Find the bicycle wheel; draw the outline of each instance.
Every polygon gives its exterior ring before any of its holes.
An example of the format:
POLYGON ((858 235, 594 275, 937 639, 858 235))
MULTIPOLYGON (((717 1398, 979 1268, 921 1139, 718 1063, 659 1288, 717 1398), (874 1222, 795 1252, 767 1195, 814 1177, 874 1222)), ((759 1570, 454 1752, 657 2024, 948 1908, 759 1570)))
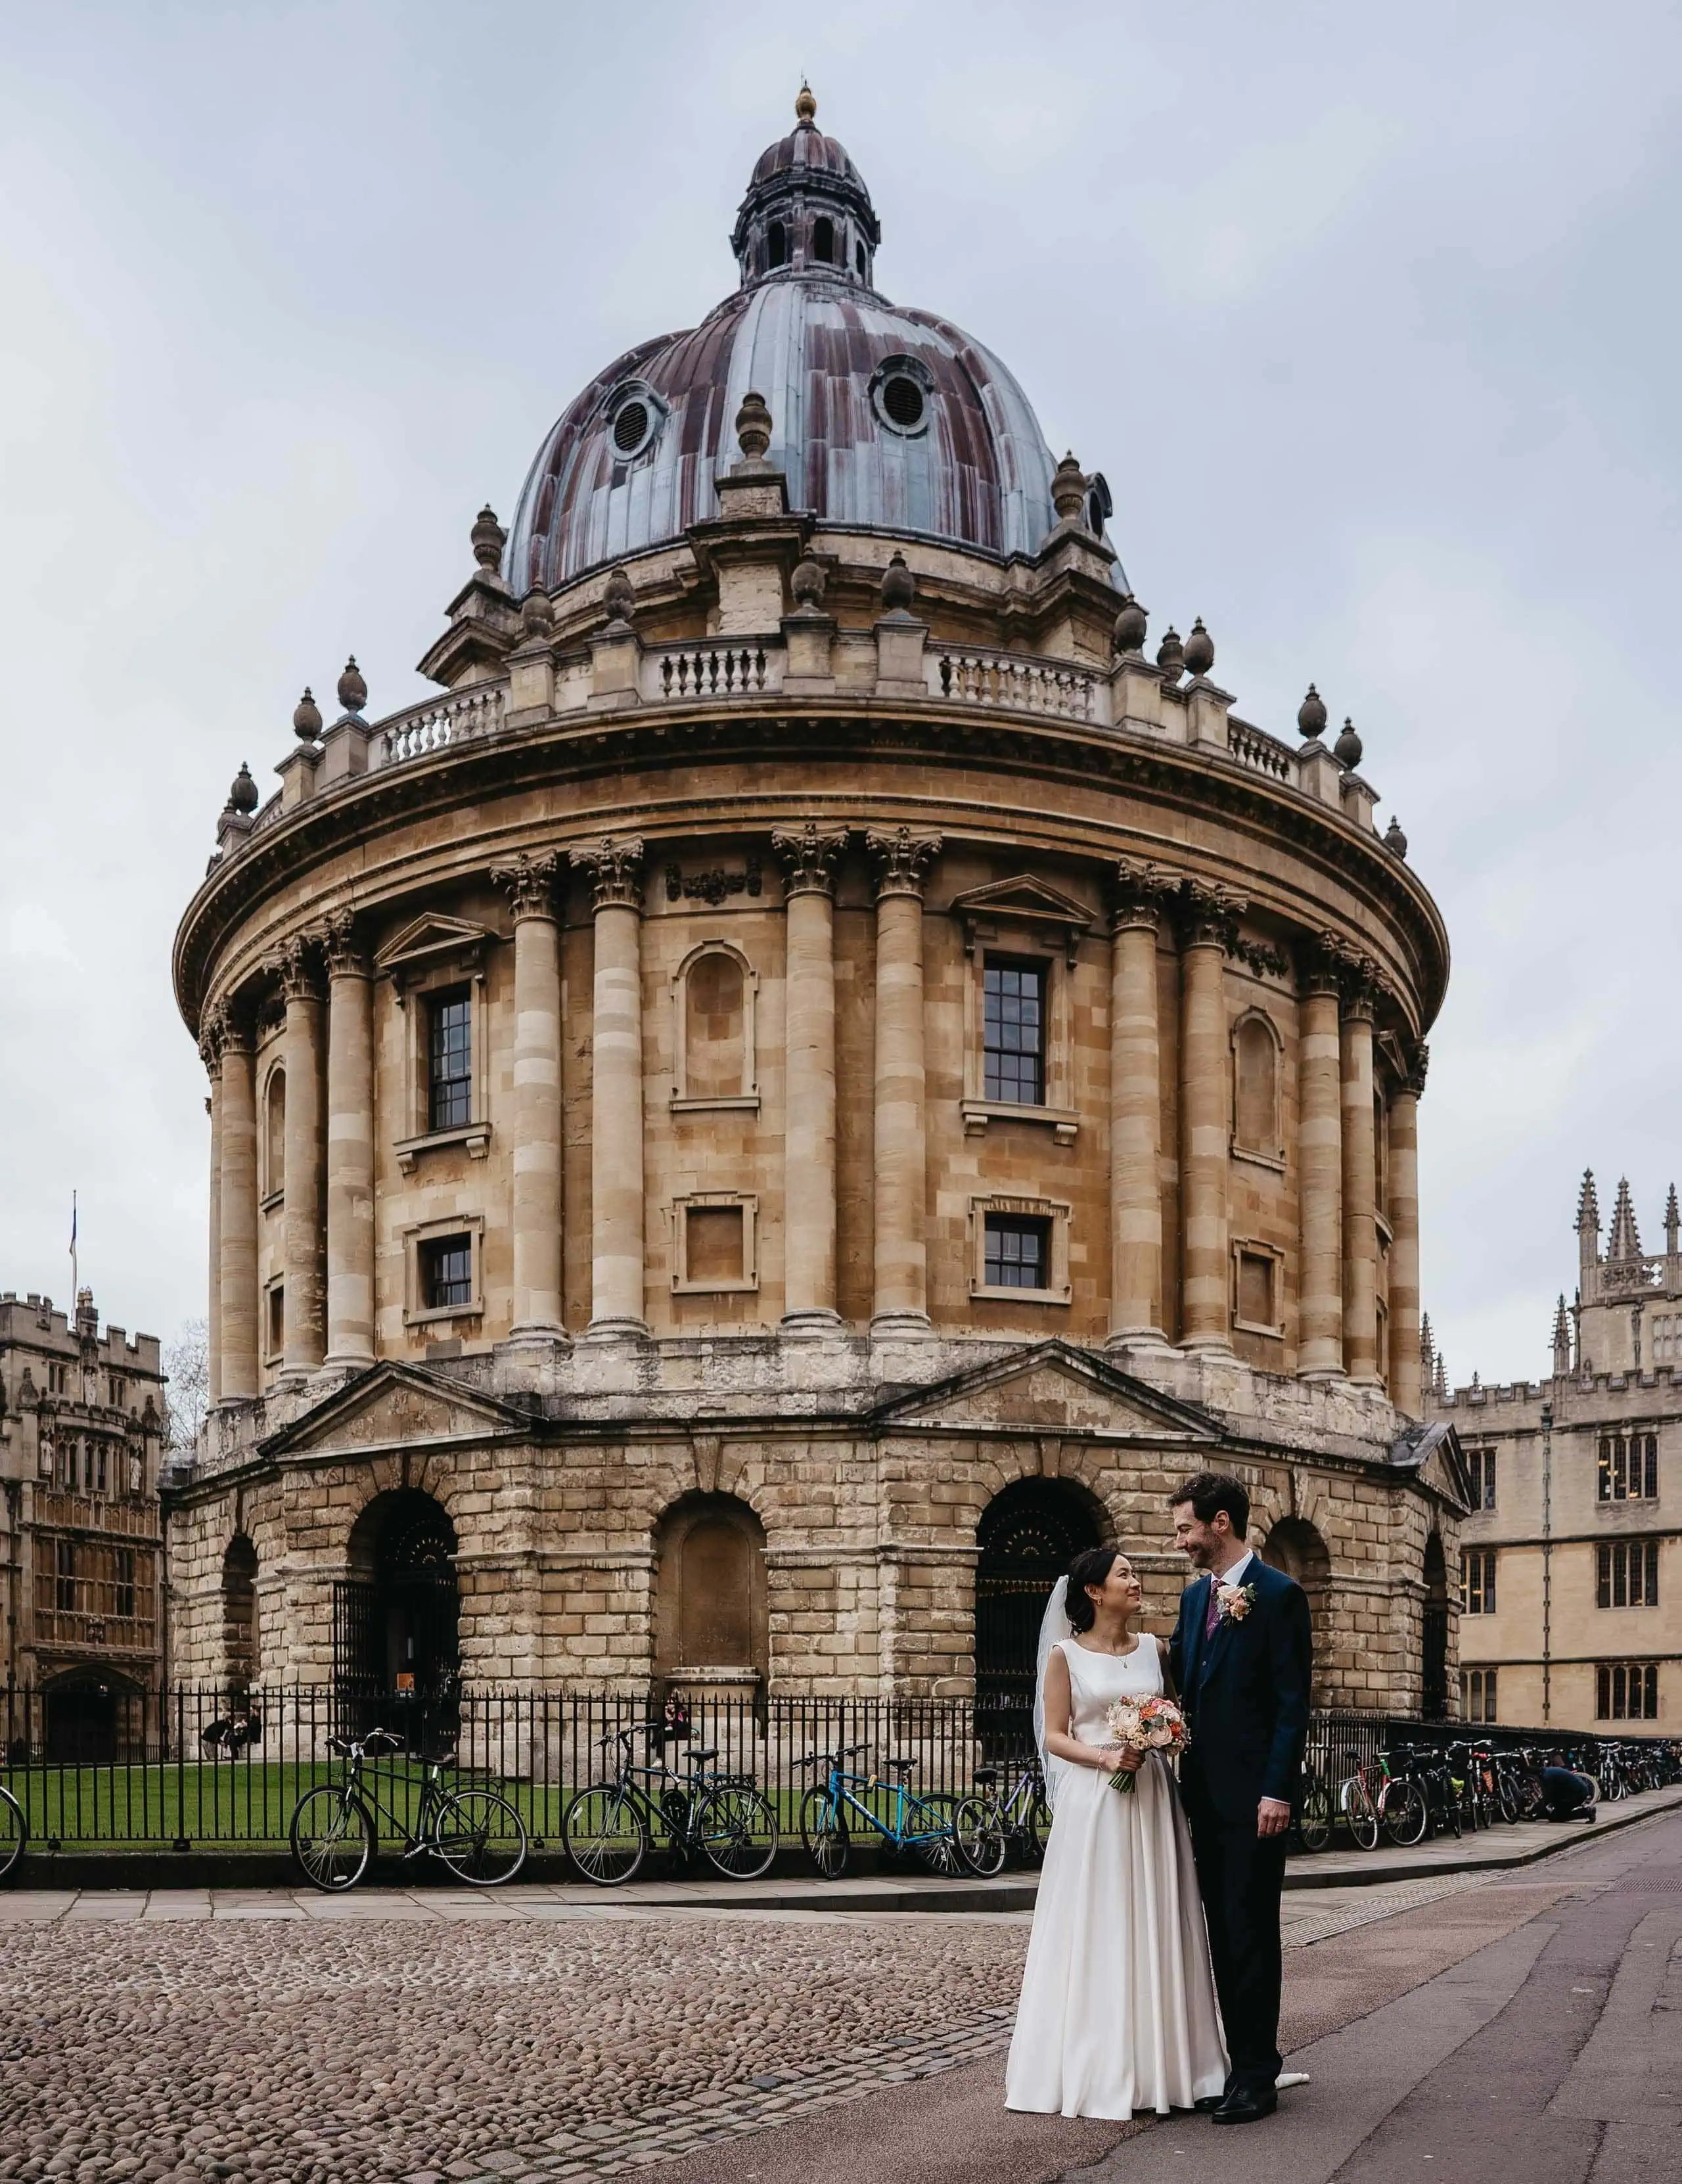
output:
POLYGON ((961 1861, 980 1877, 994 1877, 1004 1869, 1008 1848, 1006 1834, 995 1808, 977 1795, 960 1799, 954 1815, 955 1837, 961 1861))
POLYGON ((619 1886, 630 1880, 640 1868, 651 1846, 647 1821, 635 1801, 620 1783, 610 1781, 591 1786, 576 1793, 566 1808, 562 1822, 563 1841, 570 1858, 584 1878, 603 1886, 619 1886))
POLYGON ((845 1870, 850 1843, 844 1815, 826 1787, 814 1786, 806 1792, 800 1809, 800 1830, 803 1844, 819 1876, 827 1880, 838 1880, 845 1870))
POLYGON ((744 1880, 758 1878, 770 1869, 778 1847, 778 1830, 775 1813, 766 1796, 752 1787, 719 1786, 705 1794, 695 1823, 695 1831, 706 1859, 724 1877, 744 1880))
POLYGON ((950 1878, 966 1869, 956 1837, 955 1818, 959 1800, 950 1793, 936 1793, 922 1799, 908 1799, 906 1818, 909 1834, 903 1848, 914 1853, 927 1871, 950 1878))
POLYGON ((365 1876, 375 1852, 376 1824, 365 1806, 342 1787, 322 1784, 307 1792, 295 1807, 290 1824, 290 1840, 294 1859, 310 1884, 324 1892, 342 1892, 353 1887, 365 1876))
POLYGON ((1042 1786, 1036 1786, 1033 1798, 1022 1825, 1016 1832, 1015 1840, 1025 1865, 1038 1867, 1043 1861, 1051 1825, 1051 1812, 1042 1786))
POLYGON ((1458 1841, 1464 1831, 1459 1801, 1451 1781, 1439 1777, 1436 1819, 1440 1828, 1458 1841))
POLYGON ((1368 1851, 1377 1848, 1380 1827, 1373 1797, 1364 1780, 1359 1775, 1352 1777, 1343 1786, 1340 1802, 1342 1814, 1356 1846, 1368 1851))
POLYGON ((1304 1852, 1313 1853, 1324 1851, 1330 1842, 1333 1830, 1333 1817, 1329 1796, 1323 1784, 1312 1782, 1304 1790, 1298 1821, 1298 1833, 1304 1852))
POLYGON ((1417 1783, 1410 1778, 1393 1778, 1386 1786, 1380 1800, 1380 1815, 1385 1831, 1392 1844, 1407 1848, 1419 1843, 1425 1835, 1429 1816, 1424 1796, 1417 1783))
POLYGON ((0 1786, 0 1883, 8 1879, 20 1863, 28 1837, 27 1821, 22 1808, 10 1792, 0 1786))
POLYGON ((528 1841, 524 1823, 512 1802, 493 1790, 469 1786, 446 1797, 438 1811, 433 1834, 434 1847, 441 1860, 457 1878, 474 1886, 496 1886, 511 1880, 524 1865, 528 1841))

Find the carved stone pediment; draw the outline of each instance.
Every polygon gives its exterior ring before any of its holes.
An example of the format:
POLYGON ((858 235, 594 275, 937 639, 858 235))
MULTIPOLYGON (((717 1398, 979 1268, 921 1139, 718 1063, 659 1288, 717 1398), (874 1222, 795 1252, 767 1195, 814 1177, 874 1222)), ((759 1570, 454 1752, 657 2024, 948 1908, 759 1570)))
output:
POLYGON ((1473 1505, 1469 1472, 1456 1427, 1450 1422, 1436 1422, 1411 1428, 1390 1449, 1390 1462, 1413 1472, 1421 1483, 1463 1513, 1469 1513, 1473 1505))
POLYGON ((1024 875, 967 891, 954 899, 951 911, 963 920, 966 946, 971 952, 998 938, 1002 928, 1029 928, 1042 944, 1061 948, 1072 962, 1081 940, 1095 920, 1092 911, 1032 875, 1024 875))
POLYGON ((427 912, 412 921, 380 950, 374 960, 376 974, 395 978, 399 986, 440 970, 456 968, 465 973, 479 969, 486 947, 502 939, 493 929, 453 916, 427 912))
POLYGON ((1174 1446, 1218 1445, 1223 1436, 1217 1422, 1196 1407, 1180 1402, 1073 1346, 1049 1341, 894 1399, 877 1409, 875 1422, 884 1429, 904 1426, 951 1431, 977 1430, 1096 1432, 1174 1446))
POLYGON ((524 1412, 410 1367, 382 1364, 348 1384, 263 1443, 265 1455, 320 1455, 393 1450, 409 1446, 471 1444, 533 1431, 535 1424, 524 1412))

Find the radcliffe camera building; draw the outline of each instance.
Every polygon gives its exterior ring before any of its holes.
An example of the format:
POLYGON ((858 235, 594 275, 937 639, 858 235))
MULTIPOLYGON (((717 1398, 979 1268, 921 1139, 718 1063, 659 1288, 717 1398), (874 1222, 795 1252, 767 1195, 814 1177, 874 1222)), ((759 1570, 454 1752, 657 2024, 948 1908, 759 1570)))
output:
POLYGON ((877 287, 881 227, 864 181, 803 92, 794 128, 756 164, 732 237, 740 285, 695 331, 638 346, 576 394, 537 451, 508 532, 487 508, 471 528, 473 567, 421 666, 441 694, 381 719, 353 662, 326 715, 307 693, 269 801, 242 768, 175 944, 176 994, 211 1078, 211 1422, 168 1496, 175 1669, 191 1677, 415 1676, 636 1684, 662 1675, 799 1692, 1024 1695, 1044 1591, 1078 1546, 1111 1535, 1140 1551, 1156 1612, 1178 1594, 1163 1496, 1188 1469, 1227 1465, 1251 1482, 1262 1549, 1312 1590, 1323 1699, 1414 1709, 1449 1690, 1465 1481, 1453 1431, 1421 1423, 1416 1113, 1448 968, 1445 933, 1394 821, 1378 833, 1358 735, 1309 691, 1289 743, 1239 717, 1200 621, 1154 645, 1117 554, 1143 514, 1070 455, 1056 461, 1010 371, 966 333, 877 287))
POLYGON ((1445 1370, 1436 1370, 1433 1415, 1456 1425, 1468 1462, 1474 1507, 1463 1531, 1460 1636, 1465 1710, 1472 1719, 1615 1733, 1622 1724, 1638 1734, 1674 1724, 1682 1666, 1682 1534, 1677 1516, 1679 1463, 1682 1462, 1682 1218, 1674 1185, 1663 1206, 1663 1252, 1645 1252, 1627 1179, 1619 1182, 1605 1247, 1595 1178, 1585 1173, 1576 1215, 1579 1260, 1574 1304, 1560 1296, 1552 1331, 1551 1372, 1542 1382, 1448 1389, 1445 1370))

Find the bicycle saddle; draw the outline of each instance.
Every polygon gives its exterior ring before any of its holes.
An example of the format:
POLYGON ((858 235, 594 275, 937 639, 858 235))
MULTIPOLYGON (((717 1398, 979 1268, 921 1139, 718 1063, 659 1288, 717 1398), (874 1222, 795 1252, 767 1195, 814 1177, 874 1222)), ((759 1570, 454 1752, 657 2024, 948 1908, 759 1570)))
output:
POLYGON ((692 1748, 687 1757, 692 1765, 698 1765, 719 1756, 718 1747, 692 1748))
POLYGON ((888 1758, 882 1763, 884 1770, 900 1775, 914 1771, 918 1763, 915 1758, 888 1758))
POLYGON ((977 1785, 990 1786, 997 1781, 999 1770, 996 1767, 985 1766, 973 1769, 972 1779, 977 1785))

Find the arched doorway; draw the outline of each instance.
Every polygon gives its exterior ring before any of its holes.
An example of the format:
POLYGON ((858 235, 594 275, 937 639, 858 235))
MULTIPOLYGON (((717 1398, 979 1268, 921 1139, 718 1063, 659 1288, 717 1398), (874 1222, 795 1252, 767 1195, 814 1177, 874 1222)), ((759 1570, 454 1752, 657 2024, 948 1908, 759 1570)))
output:
POLYGON ((224 1624, 224 1651, 226 1680, 231 1694, 243 1697, 259 1672, 255 1589, 259 1564, 255 1545, 242 1533, 235 1535, 224 1554, 221 1586, 224 1624))
POLYGON ((90 1670, 75 1670, 60 1676, 42 1687, 42 1742, 45 1758, 52 1763, 77 1766, 108 1765, 144 1754, 144 1696, 122 1680, 90 1670))
POLYGON ((415 1489, 396 1489, 376 1496, 361 1513, 349 1535, 347 1577, 334 1587, 334 1668, 337 1684, 365 1691, 435 1697, 457 1677, 459 1667, 455 1529, 447 1513, 432 1496, 415 1489))
POLYGON ((1035 1477, 1017 1481, 1002 1490, 989 1504, 978 1523, 975 1606, 976 1715, 977 1733, 989 1752, 1026 1747, 1032 1736, 1031 1722, 1038 1639, 1050 1593, 1076 1554, 1100 1542, 1100 1521, 1087 1498, 1062 1482, 1035 1477))
POLYGON ((1274 1524, 1260 1548, 1262 1562, 1296 1580, 1308 1598, 1317 1672, 1320 1657, 1328 1607, 1330 1562, 1324 1540, 1314 1525, 1301 1518, 1286 1516, 1274 1524))
POLYGON ((666 1513, 656 1532, 654 1655, 656 1674, 666 1679, 764 1683, 769 1669, 763 1527, 751 1507, 726 1494, 688 1496, 666 1513))
POLYGON ((1426 1593, 1423 1615, 1421 1698, 1422 1717, 1428 1721, 1445 1719, 1448 1711, 1448 1630, 1449 1604, 1445 1558, 1441 1537, 1434 1529, 1429 1536, 1424 1552, 1423 1573, 1426 1593))

